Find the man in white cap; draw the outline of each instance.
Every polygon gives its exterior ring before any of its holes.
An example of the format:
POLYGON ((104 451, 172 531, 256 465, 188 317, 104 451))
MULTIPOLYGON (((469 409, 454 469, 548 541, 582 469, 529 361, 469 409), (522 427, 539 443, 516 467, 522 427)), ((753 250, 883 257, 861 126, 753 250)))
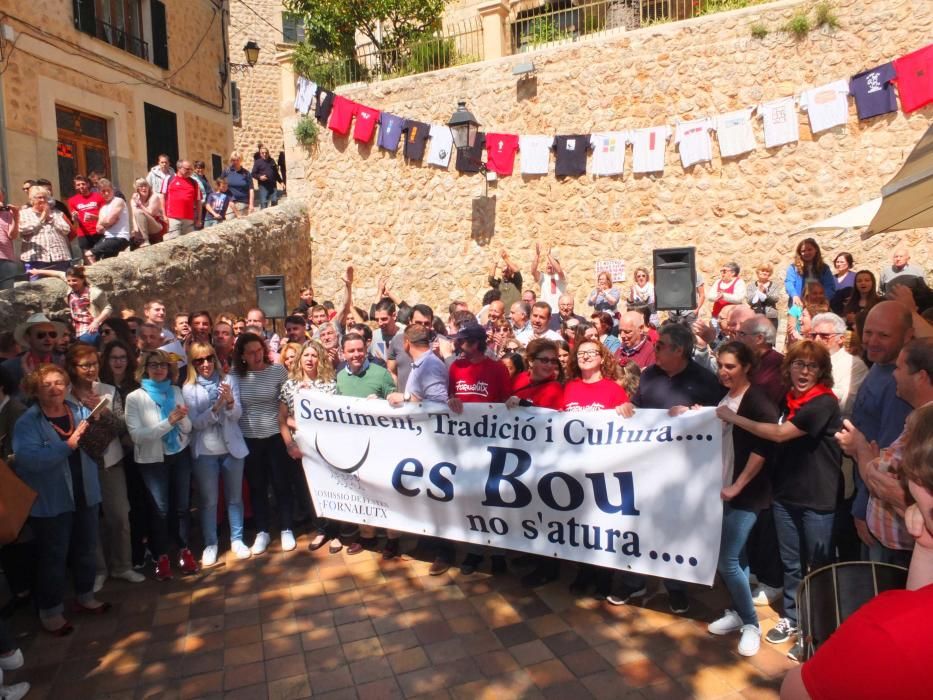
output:
POLYGON ((42 364, 49 363, 62 365, 63 357, 55 351, 56 342, 68 330, 63 323, 51 321, 44 313, 37 313, 30 316, 25 322, 18 325, 14 332, 15 341, 26 351, 20 355, 4 361, 3 366, 14 381, 18 391, 22 379, 42 364))

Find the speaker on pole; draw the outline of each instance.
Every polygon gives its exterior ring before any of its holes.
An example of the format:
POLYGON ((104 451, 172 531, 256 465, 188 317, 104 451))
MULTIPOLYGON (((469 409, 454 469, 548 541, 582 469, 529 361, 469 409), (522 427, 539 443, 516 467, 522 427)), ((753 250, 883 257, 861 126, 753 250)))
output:
POLYGON ((691 247, 652 250, 656 305, 658 310, 679 310, 694 309, 697 304, 695 256, 696 249, 691 247))
POLYGON ((285 275, 265 275, 255 277, 257 301, 256 305, 269 319, 284 318, 288 315, 287 312, 285 292, 285 275))

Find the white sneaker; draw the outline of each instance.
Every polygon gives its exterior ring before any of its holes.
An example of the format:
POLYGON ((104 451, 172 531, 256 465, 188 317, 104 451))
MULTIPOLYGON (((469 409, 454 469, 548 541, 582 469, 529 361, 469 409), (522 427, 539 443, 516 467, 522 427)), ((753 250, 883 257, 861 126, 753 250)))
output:
POLYGON ((22 682, 13 685, 5 686, 0 686, 0 700, 21 700, 26 696, 30 689, 30 684, 26 682, 22 682))
POLYGON ((754 625, 749 624, 741 625, 741 637, 738 646, 738 654, 748 657, 757 654, 760 648, 761 636, 760 628, 754 625))
POLYGON ((741 618, 734 610, 727 609, 723 616, 708 625, 708 632, 715 635, 726 635, 740 630, 743 626, 741 618))
POLYGON ((293 551, 296 547, 296 540, 291 530, 283 530, 281 533, 281 543, 282 551, 293 551))
POLYGON ((752 590, 752 597, 755 606, 762 607, 770 606, 779 600, 783 594, 783 588, 775 588, 763 583, 759 583, 756 589, 752 590))
POLYGON ((218 553, 218 545, 209 545, 204 548, 201 563, 202 567, 210 567, 216 564, 218 553))
POLYGON ((21 668, 24 664, 24 658, 21 649, 17 648, 11 654, 4 656, 0 656, 0 670, 7 671, 12 671, 21 668))
POLYGON ((259 532, 256 536, 254 543, 251 548, 251 553, 254 555, 261 555, 266 551, 270 542, 270 535, 266 532, 259 532))
POLYGON ((132 569, 120 572, 111 572, 111 578, 123 580, 133 583, 140 583, 145 581, 146 577, 142 574, 132 569))
POLYGON ((97 574, 95 577, 92 592, 97 593, 101 591, 105 583, 107 578, 107 574, 97 574))
POLYGON ((243 560, 251 558, 251 550, 244 544, 242 540, 234 540, 231 544, 231 550, 238 560, 243 560))

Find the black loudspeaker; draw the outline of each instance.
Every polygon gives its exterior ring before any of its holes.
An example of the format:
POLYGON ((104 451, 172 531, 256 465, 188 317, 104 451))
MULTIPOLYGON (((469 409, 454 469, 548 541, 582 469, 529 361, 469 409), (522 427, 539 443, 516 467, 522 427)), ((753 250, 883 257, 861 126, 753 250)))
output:
POLYGON ((657 249, 653 250, 653 264, 656 306, 658 310, 693 310, 697 304, 695 255, 696 249, 692 247, 657 249))
POLYGON ((270 319, 287 317, 285 290, 285 277, 281 275, 267 275, 255 277, 257 300, 257 307, 262 310, 266 317, 270 319))

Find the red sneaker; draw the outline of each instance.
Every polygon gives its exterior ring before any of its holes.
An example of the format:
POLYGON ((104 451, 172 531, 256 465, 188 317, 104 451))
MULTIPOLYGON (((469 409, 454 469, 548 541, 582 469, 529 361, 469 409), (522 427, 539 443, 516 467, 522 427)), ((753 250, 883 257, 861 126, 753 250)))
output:
POLYGON ((155 578, 159 581, 165 581, 173 578, 170 560, 167 555, 163 555, 158 558, 155 570, 155 578))
POLYGON ((180 556, 179 563, 181 569, 184 574, 188 575, 196 573, 201 569, 191 551, 187 548, 180 550, 179 558, 180 556))

